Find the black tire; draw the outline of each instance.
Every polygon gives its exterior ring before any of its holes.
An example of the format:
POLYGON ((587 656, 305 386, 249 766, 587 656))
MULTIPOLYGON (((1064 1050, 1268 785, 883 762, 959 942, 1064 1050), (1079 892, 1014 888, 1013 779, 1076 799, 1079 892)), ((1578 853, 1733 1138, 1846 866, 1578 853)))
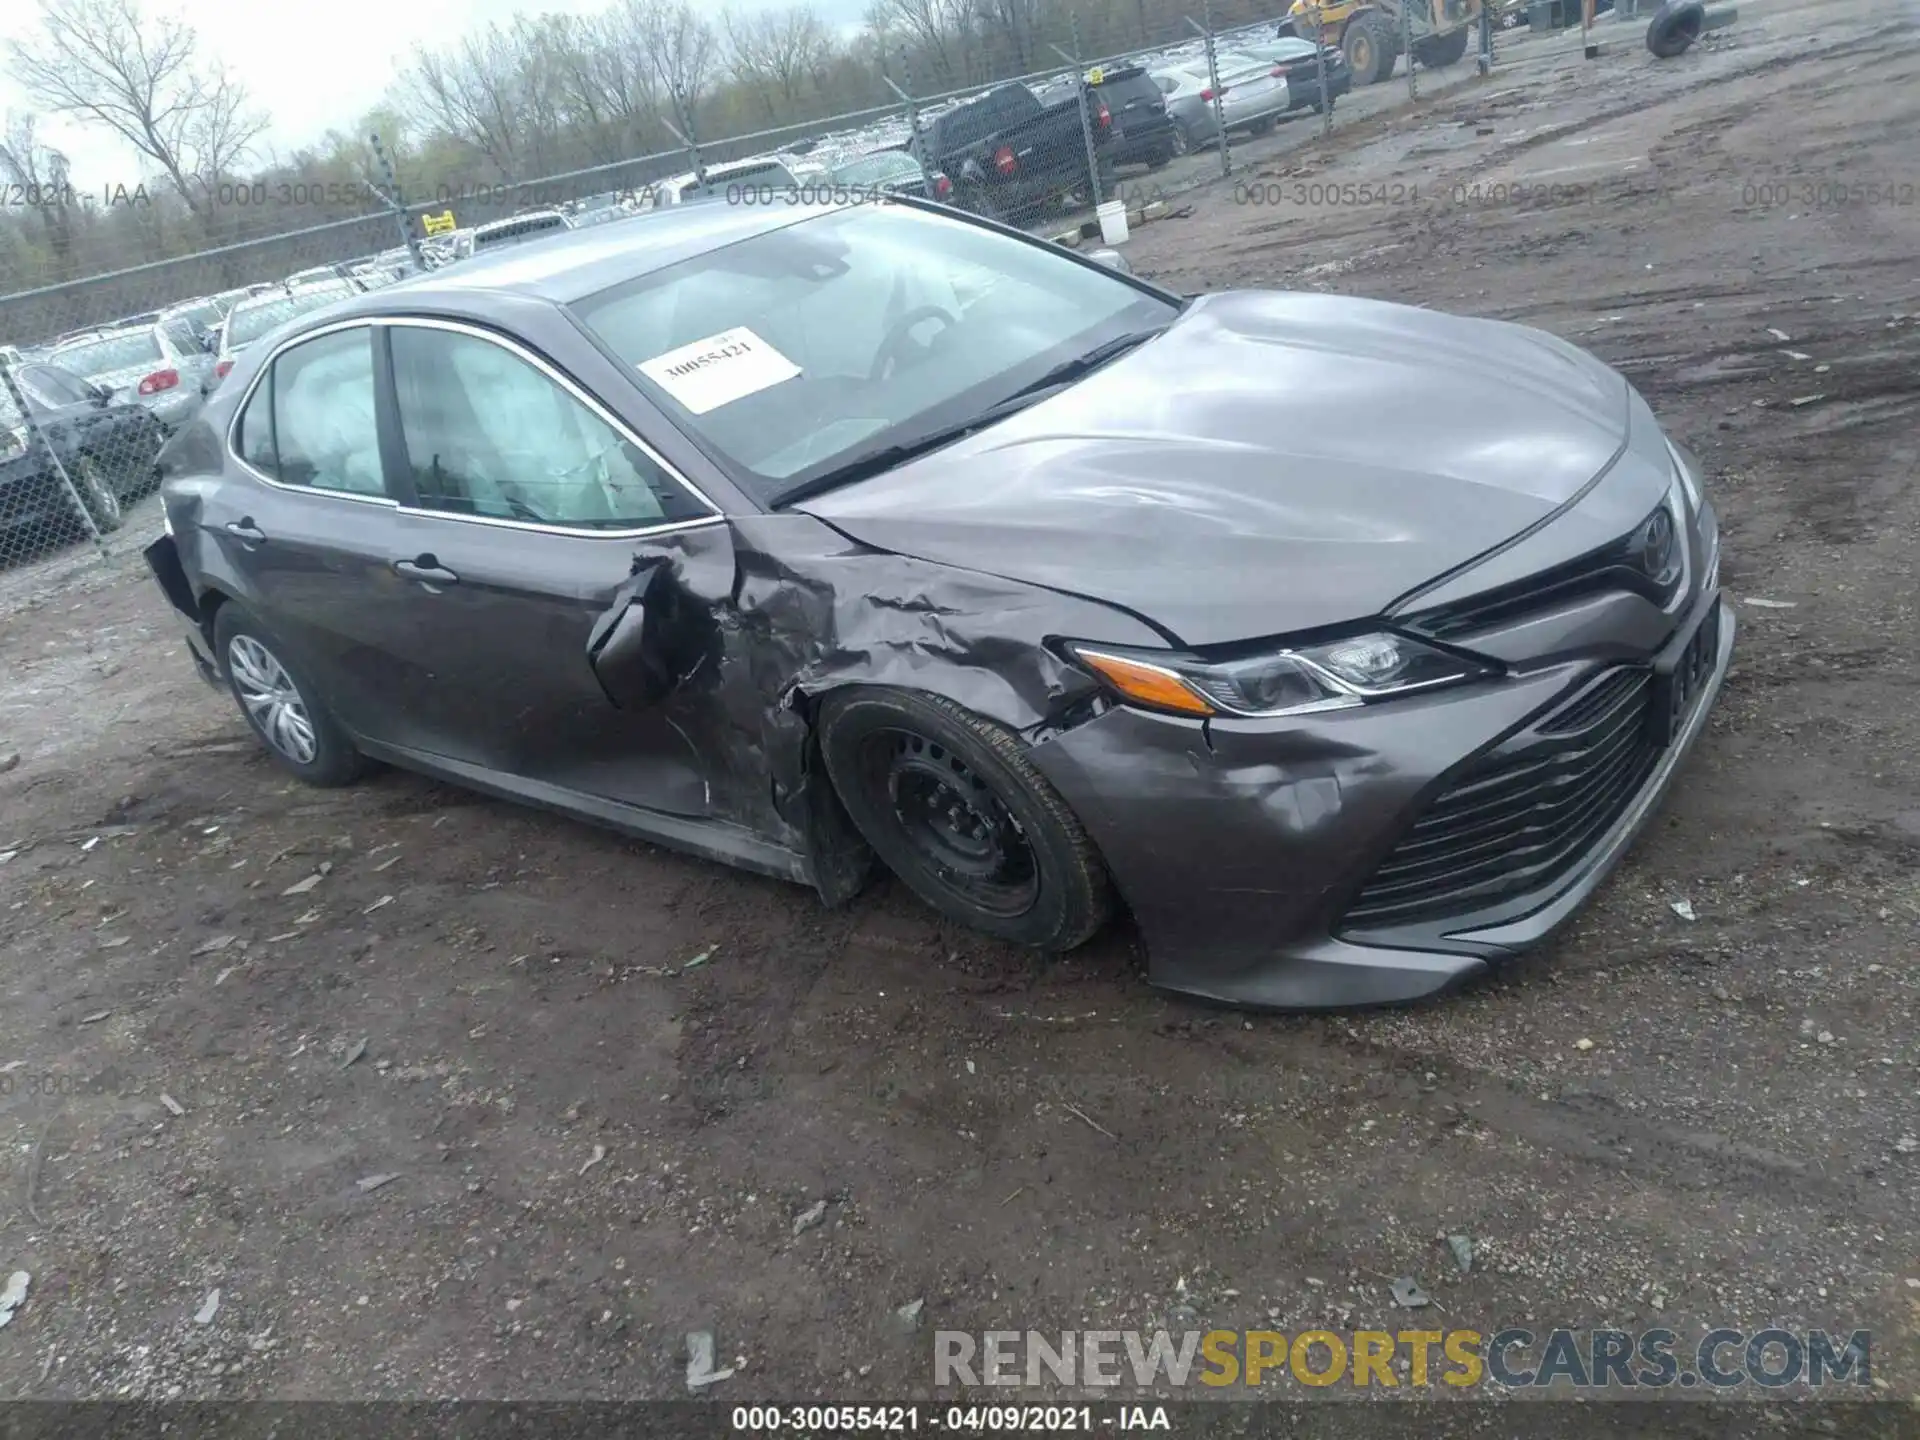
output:
POLYGON ((1183 123, 1176 121, 1169 143, 1173 156, 1184 156, 1194 153, 1195 148, 1192 135, 1188 127, 1183 123))
POLYGON ((242 714, 277 764, 306 783, 325 788, 344 786, 360 778, 370 767, 318 698, 316 689, 286 657, 285 646, 238 602, 228 601, 217 611, 214 627, 214 651, 223 677, 242 714), (260 672, 250 664, 248 645, 265 653, 289 685, 312 750, 304 759, 295 740, 300 732, 277 725, 269 707, 255 703, 265 691, 259 687, 260 672))
MULTIPOLYGON (((83 510, 73 515, 74 528, 82 535, 97 533, 103 536, 121 530, 125 518, 121 499, 100 460, 89 453, 82 452, 66 460, 64 467, 83 510)), ((70 508, 74 502, 68 497, 67 502, 70 508)))
POLYGON ((1151 152, 1147 157, 1145 163, 1149 171, 1159 170, 1168 164, 1177 154, 1171 142, 1151 152))
POLYGON ((1354 16, 1348 23, 1340 41, 1356 85, 1372 84, 1386 79, 1392 72, 1397 52, 1395 37, 1384 18, 1375 11, 1354 16))
POLYGON ((860 688, 831 695, 821 709, 820 734, 826 766, 849 817, 878 857, 926 903, 949 917, 1002 940, 1048 952, 1068 951, 1093 936, 1113 913, 1112 891, 1103 863, 1078 819, 1026 756, 1015 736, 942 697, 891 688, 860 688))
POLYGON ((1668 0, 1655 14, 1648 27, 1646 38, 1647 49, 1658 58, 1674 58, 1685 52, 1704 30, 1705 6, 1702 0, 1668 0))
POLYGON ((1465 55, 1469 38, 1468 29, 1464 26, 1445 35, 1428 38, 1417 43, 1415 47, 1415 59, 1423 68, 1438 69, 1458 63, 1465 55))
POLYGON ((1266 115, 1252 122, 1248 128, 1251 135, 1257 136, 1266 134, 1273 129, 1276 122, 1274 116, 1266 115))
POLYGON ((977 186, 969 186, 965 192, 961 204, 963 208, 983 218, 1002 223, 1006 223, 1006 215, 999 203, 985 188, 977 186))

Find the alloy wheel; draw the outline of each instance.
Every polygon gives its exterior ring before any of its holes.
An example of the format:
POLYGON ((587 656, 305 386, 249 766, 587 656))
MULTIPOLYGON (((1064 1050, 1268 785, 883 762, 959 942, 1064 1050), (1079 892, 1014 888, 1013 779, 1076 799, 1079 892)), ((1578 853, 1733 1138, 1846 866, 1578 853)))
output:
POLYGON ((316 734, 303 697, 287 671, 267 647, 251 635, 239 634, 231 639, 227 651, 228 667, 236 692, 251 721, 268 744, 296 765, 311 765, 318 752, 316 734))

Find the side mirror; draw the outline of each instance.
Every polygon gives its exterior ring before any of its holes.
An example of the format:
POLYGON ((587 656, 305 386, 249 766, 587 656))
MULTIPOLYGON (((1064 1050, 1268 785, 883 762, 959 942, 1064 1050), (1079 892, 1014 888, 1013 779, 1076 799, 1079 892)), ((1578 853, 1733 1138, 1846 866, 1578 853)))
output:
POLYGON ((1118 250, 1108 248, 1087 251, 1088 258, 1128 275, 1135 273, 1130 263, 1118 250))
POLYGON ((93 382, 88 382, 93 402, 96 406, 104 407, 113 401, 113 392, 110 388, 93 382))

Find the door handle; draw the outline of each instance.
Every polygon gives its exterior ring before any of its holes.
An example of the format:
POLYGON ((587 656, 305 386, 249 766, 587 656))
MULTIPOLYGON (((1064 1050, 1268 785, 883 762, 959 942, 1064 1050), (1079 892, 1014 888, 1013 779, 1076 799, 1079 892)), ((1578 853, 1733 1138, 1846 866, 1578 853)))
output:
POLYGON ((394 571, 407 578, 431 584, 449 585, 458 583, 459 578, 456 573, 439 565, 432 555, 422 555, 413 560, 396 560, 393 564, 394 571))
POLYGON ((250 516, 238 522, 228 522, 224 527, 229 533, 249 544, 263 543, 267 538, 263 531, 254 526, 250 516))

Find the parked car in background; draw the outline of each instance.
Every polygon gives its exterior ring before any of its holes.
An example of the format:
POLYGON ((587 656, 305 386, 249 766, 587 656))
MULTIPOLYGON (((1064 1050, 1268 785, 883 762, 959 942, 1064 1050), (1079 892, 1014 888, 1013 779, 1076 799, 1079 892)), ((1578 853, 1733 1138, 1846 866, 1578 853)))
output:
POLYGON ((859 156, 836 165, 827 173, 826 186, 830 193, 845 189, 857 196, 889 196, 910 195, 943 202, 951 197, 953 190, 952 180, 940 171, 925 172, 913 155, 902 150, 886 149, 859 156))
POLYGON ((563 207, 574 229, 611 222, 632 213, 632 206, 628 197, 622 192, 610 191, 584 197, 563 207))
POLYGON ((332 265, 323 265, 307 268, 286 277, 282 284, 289 289, 296 287, 337 280, 343 278, 332 265))
POLYGON ((184 319, 104 332, 57 346, 49 357, 53 363, 111 391, 116 398, 140 404, 150 411, 168 432, 175 431, 197 412, 214 381, 214 358, 206 352, 198 336, 184 319))
POLYGON ((1334 101, 1352 89, 1353 73, 1342 50, 1338 46, 1326 45, 1323 50, 1311 41, 1303 39, 1281 39, 1244 45, 1240 51, 1258 60, 1272 62, 1274 75, 1287 82, 1290 110, 1310 109, 1317 113, 1324 108, 1321 92, 1323 65, 1327 95, 1334 101))
POLYGON ((21 410, 5 386, 0 386, 0 552, 14 552, 21 537, 30 542, 85 538, 89 522, 104 534, 120 528, 125 503, 152 490, 159 483, 155 460, 166 434, 160 423, 144 406, 120 401, 84 377, 45 362, 29 362, 12 371, 25 411, 21 410), (73 489, 60 479, 62 468, 73 489))
POLYGON ((572 225, 567 216, 558 210, 538 210, 483 224, 475 228, 472 243, 473 254, 478 254, 537 239, 571 229, 572 225))
MULTIPOLYGON (((1138 64, 1098 68, 1081 79, 1090 99, 1100 102, 1090 109, 1089 117, 1096 120, 1102 104, 1110 118, 1110 134, 1102 151, 1102 157, 1116 164, 1140 163, 1154 169, 1168 162, 1176 153, 1173 119, 1167 112, 1165 99, 1150 73, 1138 64)), ((1038 90, 1043 102, 1053 104, 1073 100, 1075 80, 1068 76, 1038 90)))
POLYGON ((825 176, 827 168, 817 162, 762 157, 704 167, 704 177, 689 173, 668 178, 651 186, 643 203, 643 208, 660 208, 702 199, 725 198, 744 199, 750 190, 755 197, 779 198, 825 176))
POLYGON ((290 319, 362 293, 357 287, 335 277, 330 281, 302 287, 298 290, 254 297, 235 306, 225 322, 220 352, 215 365, 215 382, 223 380, 232 369, 239 355, 257 340, 290 319))
POLYGON ((222 304, 218 297, 206 297, 174 305, 161 312, 158 323, 184 341, 189 334, 202 353, 211 354, 217 351, 217 332, 229 306, 222 304))
MULTIPOLYGON (((1024 84, 1008 83, 935 116, 924 127, 919 141, 928 164, 953 178, 956 204, 989 218, 1012 220, 1031 218, 1051 202, 1077 190, 1091 190, 1086 143, 1077 102, 1070 91, 1049 105, 1024 84)), ((1096 149, 1109 142, 1113 117, 1103 101, 1097 103, 1089 121, 1096 149)))
POLYGON ((1221 52, 1214 58, 1220 81, 1218 115, 1212 80, 1204 57, 1153 71, 1153 79, 1165 98, 1166 107, 1174 123, 1177 149, 1184 153, 1218 142, 1223 124, 1226 131, 1263 133, 1291 108, 1288 81, 1275 73, 1275 64, 1240 52, 1221 52))

